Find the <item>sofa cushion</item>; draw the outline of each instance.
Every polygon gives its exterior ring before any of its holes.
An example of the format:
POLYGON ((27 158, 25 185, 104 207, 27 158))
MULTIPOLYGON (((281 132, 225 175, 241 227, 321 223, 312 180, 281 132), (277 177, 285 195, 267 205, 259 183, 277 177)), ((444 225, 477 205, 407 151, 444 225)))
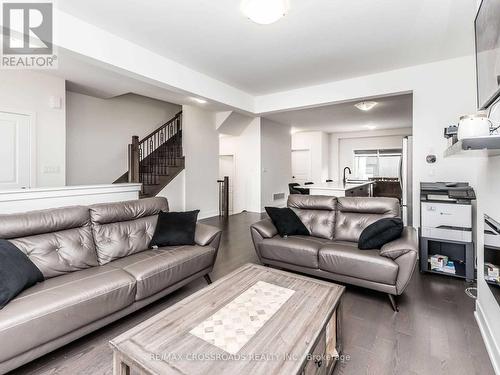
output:
POLYGON ((6 214, 0 215, 0 238, 8 239, 31 236, 40 234, 49 233, 87 226, 90 224, 89 208, 81 206, 74 206, 70 207, 57 208, 35 211, 31 211, 26 213, 6 214))
POLYGON ((399 201, 394 198, 378 198, 360 197, 343 197, 338 199, 337 212, 335 227, 335 235, 334 239, 337 241, 343 241, 358 242, 361 232, 369 225, 383 218, 388 218, 399 217, 399 201))
POLYGON ((155 231, 149 247, 157 246, 159 247, 168 246, 195 245, 195 235, 197 219, 200 210, 193 210, 195 211, 181 212, 165 212, 161 211, 158 215, 158 219, 155 231))
POLYGON ((144 251, 112 262, 107 265, 121 269, 134 277, 137 283, 135 299, 138 301, 148 297, 192 275, 209 267, 213 264, 215 255, 215 249, 208 246, 183 246, 179 247, 167 247, 151 250, 144 251))
POLYGON ((21 353, 41 345, 118 311, 133 303, 135 292, 135 279, 127 273, 121 270, 108 267, 95 267, 87 270, 75 272, 47 280, 26 290, 19 295, 0 311, 0 343, 9 343, 9 345, 3 345, 0 354, 0 363, 21 353))
POLYGON ((96 251, 92 235, 89 211, 86 207, 75 206, 15 214, 0 215, 0 238, 7 239, 28 256, 41 272, 46 279, 67 273, 93 267, 98 265, 96 251))
POLYGON ((293 210, 289 208, 265 207, 265 209, 281 237, 296 235, 304 235, 306 236, 310 234, 309 230, 307 229, 297 215, 293 210))
POLYGON ((44 280, 42 273, 40 271, 23 252, 7 240, 0 239, 0 309, 2 309, 7 303, 24 290, 44 280))
POLYGON ((398 265, 390 259, 380 256, 378 250, 359 250, 355 243, 335 242, 329 242, 323 246, 319 251, 319 269, 338 274, 362 279, 385 284, 391 285, 395 284, 398 272, 398 265))
POLYGON ((403 228, 403 223, 401 219, 397 218, 384 218, 376 221, 365 228, 360 235, 358 243, 358 247, 363 250, 374 249, 379 249, 384 245, 401 237, 401 235, 403 228))
POLYGON ((159 211, 168 211, 167 199, 160 197, 130 201, 115 203, 101 204, 90 206, 90 213, 95 241, 98 261, 102 265, 114 260, 149 249, 148 248, 156 227, 159 211))
POLYGON ((99 265, 97 259, 91 228, 87 227, 77 228, 64 231, 43 234, 10 240, 13 244, 25 253, 30 259, 40 270, 46 279, 85 269, 99 265))
POLYGON ((269 239, 264 239, 259 245, 260 253, 263 258, 311 268, 318 268, 318 252, 321 246, 327 242, 327 240, 309 236, 293 236, 285 238, 277 236, 269 239))
POLYGON ((297 215, 308 230, 311 236, 333 240, 335 227, 335 211, 337 203, 337 198, 325 196, 291 195, 289 195, 287 204, 297 215))

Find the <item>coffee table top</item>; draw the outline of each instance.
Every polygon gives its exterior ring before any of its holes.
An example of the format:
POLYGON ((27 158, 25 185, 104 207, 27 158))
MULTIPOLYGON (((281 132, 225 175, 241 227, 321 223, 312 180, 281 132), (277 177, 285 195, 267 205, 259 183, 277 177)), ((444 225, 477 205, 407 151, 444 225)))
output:
POLYGON ((310 352, 326 323, 336 308, 345 288, 339 285, 253 264, 246 264, 230 274, 188 297, 109 342, 115 351, 145 372, 155 374, 242 374, 246 373, 289 374, 298 372, 306 360, 305 355, 310 352))

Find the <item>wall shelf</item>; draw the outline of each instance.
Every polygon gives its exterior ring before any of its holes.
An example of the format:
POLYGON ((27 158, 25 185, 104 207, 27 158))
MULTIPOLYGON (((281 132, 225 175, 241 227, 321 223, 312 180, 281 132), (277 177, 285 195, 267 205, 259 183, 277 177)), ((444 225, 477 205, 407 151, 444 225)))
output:
POLYGON ((500 135, 494 135, 494 136, 470 138, 467 138, 460 140, 445 150, 444 157, 462 156, 481 157, 491 157, 500 155, 500 135))

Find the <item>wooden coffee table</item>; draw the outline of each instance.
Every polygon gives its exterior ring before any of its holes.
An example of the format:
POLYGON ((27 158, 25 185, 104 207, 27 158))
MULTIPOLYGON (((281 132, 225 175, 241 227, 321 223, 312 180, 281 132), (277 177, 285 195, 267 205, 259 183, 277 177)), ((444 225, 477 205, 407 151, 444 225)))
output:
POLYGON ((141 374, 167 375, 172 374, 251 374, 255 375, 286 374, 331 374, 341 352, 341 297, 345 288, 339 285, 254 264, 248 264, 188 297, 111 341, 114 354, 114 374, 129 374, 131 368, 141 374))

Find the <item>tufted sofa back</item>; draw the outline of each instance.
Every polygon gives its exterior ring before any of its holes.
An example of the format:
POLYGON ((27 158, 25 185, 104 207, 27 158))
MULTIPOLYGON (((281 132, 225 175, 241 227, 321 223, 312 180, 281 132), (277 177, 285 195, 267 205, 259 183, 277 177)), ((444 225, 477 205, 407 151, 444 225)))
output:
POLYGON ((98 262, 92 232, 88 207, 74 206, 47 210, 35 211, 17 214, 0 215, 0 238, 9 240, 29 257, 32 262, 39 268, 45 278, 55 277, 66 273, 97 266, 98 262))
POLYGON ((98 261, 101 266, 113 260, 127 256, 147 249, 154 233, 156 227, 159 211, 168 211, 168 203, 166 198, 160 197, 150 198, 125 202, 101 204, 90 206, 90 215, 98 261))
POLYGON ((293 210, 301 220, 309 231, 312 236, 328 239, 334 239, 335 219, 335 211, 337 203, 337 198, 333 197, 291 194, 289 196, 287 206, 293 210))
POLYGON ((399 201, 395 198, 349 197, 339 197, 290 194, 289 196, 287 206, 295 212, 313 236, 333 240, 341 241, 358 242, 361 232, 369 225, 382 218, 389 217, 400 217, 400 211, 399 201))
POLYGON ((361 232, 369 225, 382 218, 390 217, 391 218, 400 216, 400 210, 399 201, 394 198, 383 198, 379 197, 375 198, 361 197, 338 197, 336 224, 335 222, 335 240, 342 241, 358 242, 361 232))

